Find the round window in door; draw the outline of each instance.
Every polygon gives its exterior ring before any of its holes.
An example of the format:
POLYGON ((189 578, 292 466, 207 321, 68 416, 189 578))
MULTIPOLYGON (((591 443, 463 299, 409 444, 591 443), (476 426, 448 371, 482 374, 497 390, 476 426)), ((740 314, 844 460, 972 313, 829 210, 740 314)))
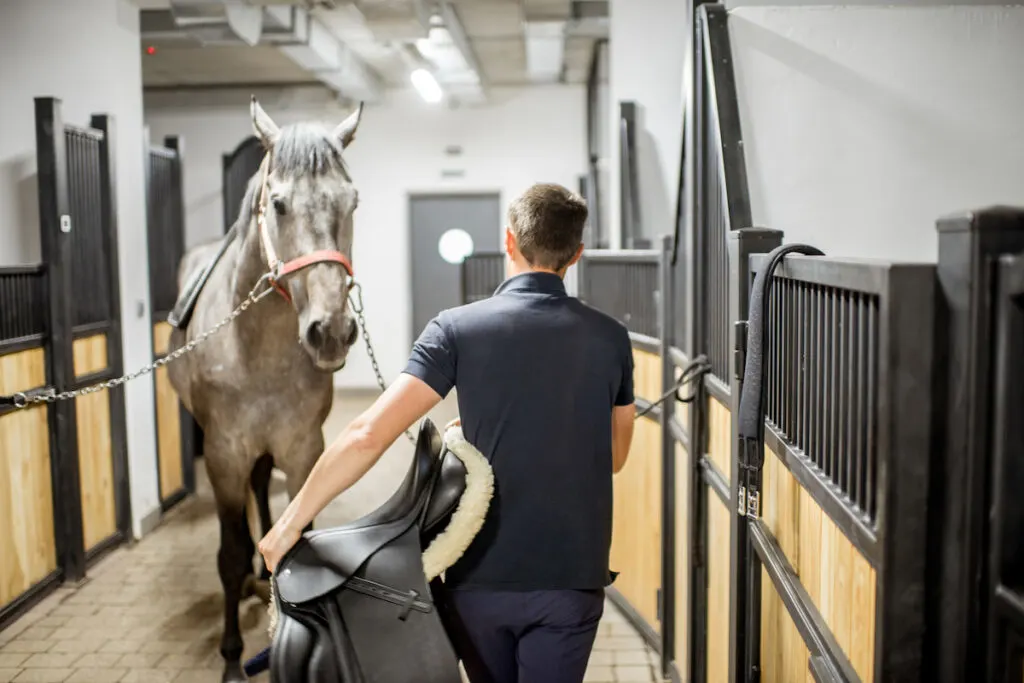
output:
POLYGON ((474 249, 474 244, 471 235, 462 229, 450 229, 443 233, 438 242, 438 251, 443 260, 451 264, 461 264, 465 258, 472 254, 474 249))

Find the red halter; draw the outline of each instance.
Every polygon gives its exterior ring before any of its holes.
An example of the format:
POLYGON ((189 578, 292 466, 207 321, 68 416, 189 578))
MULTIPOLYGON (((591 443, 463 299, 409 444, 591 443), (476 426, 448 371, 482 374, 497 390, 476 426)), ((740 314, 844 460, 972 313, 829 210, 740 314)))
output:
POLYGON ((354 278, 354 272, 350 259, 338 250, 318 250, 298 257, 287 262, 282 261, 278 256, 269 237, 266 227, 266 202, 267 184, 270 162, 269 153, 263 161, 262 181, 257 216, 258 228, 271 273, 269 279, 270 284, 290 303, 291 298, 286 289, 281 285, 281 281, 287 276, 315 264, 329 262, 339 263, 346 271, 350 278, 354 278))

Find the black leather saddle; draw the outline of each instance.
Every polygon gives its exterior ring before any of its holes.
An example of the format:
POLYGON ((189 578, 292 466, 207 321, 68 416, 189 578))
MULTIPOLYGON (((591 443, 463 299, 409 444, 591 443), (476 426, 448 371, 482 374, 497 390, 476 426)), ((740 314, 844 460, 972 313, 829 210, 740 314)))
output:
POLYGON ((278 622, 270 650, 270 670, 272 683, 461 683, 458 662, 424 573, 422 554, 432 537, 443 530, 466 488, 466 470, 461 460, 444 448, 442 436, 431 422, 425 419, 420 429, 413 462, 401 486, 385 504, 366 516, 344 526, 307 533, 279 564, 274 577, 278 622))

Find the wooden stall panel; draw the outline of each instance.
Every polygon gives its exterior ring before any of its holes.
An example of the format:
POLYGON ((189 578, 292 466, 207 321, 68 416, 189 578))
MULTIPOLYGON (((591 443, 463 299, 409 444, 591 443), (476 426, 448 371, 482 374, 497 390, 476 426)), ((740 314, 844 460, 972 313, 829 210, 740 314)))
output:
POLYGON ((625 467, 614 479, 614 507, 611 569, 621 573, 614 585, 652 628, 657 628, 659 621, 657 617, 657 593, 661 585, 661 462, 660 429, 658 424, 648 419, 640 419, 637 423, 629 459, 625 467))
MULTIPOLYGON (((872 683, 873 676, 876 573, 873 568, 798 482, 772 450, 767 447, 763 475, 763 521, 772 532, 814 604, 863 683, 872 683)), ((762 635, 762 659, 778 659, 782 654, 765 648, 779 647, 777 642, 768 642, 762 635)), ((763 591, 763 604, 767 610, 769 597, 763 591)))
POLYGON ((774 587, 766 570, 762 568, 761 655, 761 682, 766 683, 795 683, 801 681, 808 683, 814 683, 814 678, 809 669, 808 664, 810 653, 802 637, 774 587))
POLYGON ((675 469, 675 595, 675 658, 677 662, 684 663, 688 662, 689 653, 690 625, 689 613, 690 605, 689 593, 690 589, 689 555, 690 543, 689 515, 690 495, 690 470, 689 455, 682 446, 677 443, 675 447, 676 464, 675 469))
POLYGON ((108 392, 101 392, 75 399, 79 469, 79 484, 82 508, 83 534, 85 548, 88 552, 117 532, 116 509, 111 431, 110 401, 108 392))
POLYGON ((166 354, 169 346, 169 338, 173 328, 167 322, 159 322, 154 325, 153 330, 153 340, 154 354, 157 356, 162 356, 166 354))
MULTIPOLYGON (((116 503, 113 468, 113 449, 111 435, 110 397, 106 391, 75 399, 79 469, 79 485, 82 504, 83 534, 85 549, 89 551, 116 533, 116 503)), ((73 345, 74 369, 75 377, 82 377, 104 371, 108 366, 107 338, 104 333, 74 340, 73 345)))
POLYGON ((731 478, 731 416, 729 408, 713 397, 708 397, 708 456, 724 479, 728 482, 731 478))
POLYGON ((653 402, 659 398, 662 393, 661 372, 661 361, 660 356, 642 350, 634 349, 633 353, 634 363, 634 392, 636 396, 653 402))
MULTIPOLYGON (((158 451, 161 500, 166 500, 184 488, 179 399, 170 382, 167 367, 160 367, 155 373, 158 451)), ((164 355, 168 348, 171 326, 166 323, 157 323, 153 328, 154 352, 158 357, 164 355)))
POLYGON ((708 505, 707 619, 706 648, 707 646, 706 683, 722 683, 728 680, 729 658, 729 613, 730 605, 729 582, 730 554, 730 512, 714 492, 707 495, 708 505))
MULTIPOLYGON (((12 413, 0 418, 0 607, 6 605, 57 569, 47 408, 37 407, 12 413)), ((0 357, 0 393, 9 394, 45 386, 45 357, 42 349, 33 349, 0 357)))
POLYGON ((73 343, 74 372, 77 378, 103 371, 108 367, 107 339, 105 333, 77 339, 73 343))

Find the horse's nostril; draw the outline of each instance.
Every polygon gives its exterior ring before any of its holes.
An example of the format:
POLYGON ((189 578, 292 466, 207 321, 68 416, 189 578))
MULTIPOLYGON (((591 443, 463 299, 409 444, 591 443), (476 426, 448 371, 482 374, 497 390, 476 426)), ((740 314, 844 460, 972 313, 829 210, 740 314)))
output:
POLYGON ((350 318, 348 321, 348 331, 345 343, 349 346, 353 345, 356 341, 358 333, 358 326, 355 320, 350 318))
POLYGON ((309 345, 314 348, 320 348, 323 344, 325 340, 325 325, 320 321, 313 321, 307 329, 306 338, 309 345))

